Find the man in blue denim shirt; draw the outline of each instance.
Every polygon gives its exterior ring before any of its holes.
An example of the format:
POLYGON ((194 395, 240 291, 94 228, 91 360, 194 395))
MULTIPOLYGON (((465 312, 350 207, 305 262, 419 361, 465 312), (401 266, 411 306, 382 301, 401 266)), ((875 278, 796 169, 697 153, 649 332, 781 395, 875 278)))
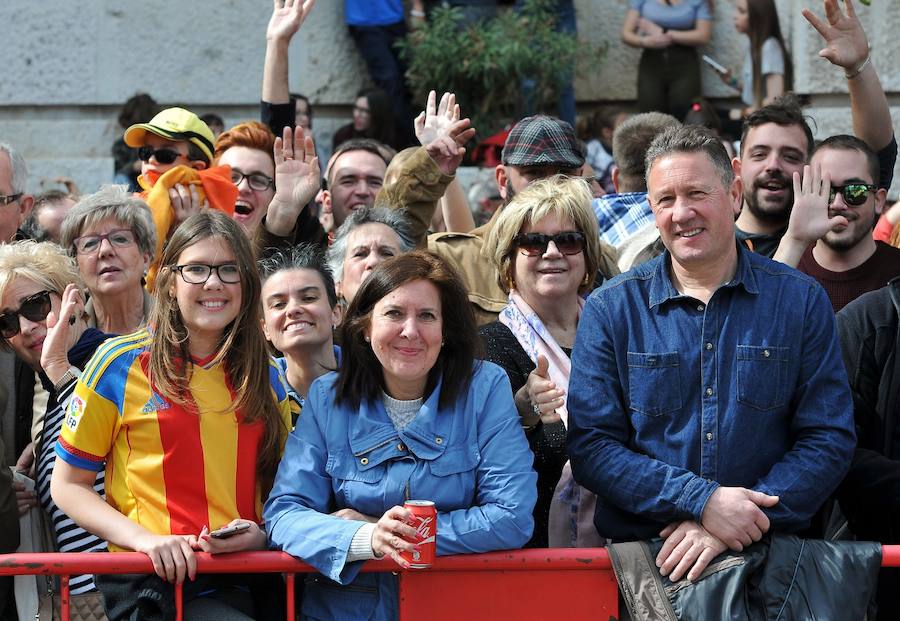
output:
POLYGON ((569 396, 569 453, 576 481, 598 494, 595 523, 600 534, 620 541, 662 536, 667 539, 656 561, 663 576, 697 578, 712 558, 728 548, 740 551, 771 529, 790 532, 804 528, 846 473, 855 445, 851 396, 839 349, 831 305, 823 289, 813 279, 735 244, 734 219, 741 209, 742 186, 719 139, 698 126, 667 130, 652 143, 646 157, 649 199, 666 253, 615 279, 589 298, 581 316, 573 354, 569 396))

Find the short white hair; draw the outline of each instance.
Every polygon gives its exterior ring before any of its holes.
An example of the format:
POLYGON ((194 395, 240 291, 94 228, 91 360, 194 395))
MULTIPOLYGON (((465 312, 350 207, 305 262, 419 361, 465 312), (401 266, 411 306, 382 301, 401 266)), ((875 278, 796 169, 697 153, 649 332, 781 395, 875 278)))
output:
POLYGON ((26 189, 28 173, 27 165, 23 157, 10 145, 6 143, 0 142, 0 152, 5 152, 10 161, 11 167, 11 191, 13 194, 24 193, 26 189))

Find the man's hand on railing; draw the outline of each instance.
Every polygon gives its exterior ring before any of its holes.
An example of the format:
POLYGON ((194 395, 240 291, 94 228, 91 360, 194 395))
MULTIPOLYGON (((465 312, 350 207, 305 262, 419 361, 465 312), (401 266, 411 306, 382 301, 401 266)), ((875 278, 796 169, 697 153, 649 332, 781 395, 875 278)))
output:
POLYGON ((670 524, 659 534, 666 539, 656 559, 656 564, 660 569, 661 575, 668 576, 672 582, 676 582, 686 575, 687 579, 691 581, 698 579, 712 559, 728 549, 724 543, 712 535, 698 523, 694 521, 683 522, 670 524))

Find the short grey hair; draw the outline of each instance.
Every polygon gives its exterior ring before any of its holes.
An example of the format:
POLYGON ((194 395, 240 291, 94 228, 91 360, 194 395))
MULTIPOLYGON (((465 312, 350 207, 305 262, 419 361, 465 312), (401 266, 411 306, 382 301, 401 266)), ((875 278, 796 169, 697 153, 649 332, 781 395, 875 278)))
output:
POLYGON ((87 229, 106 219, 113 219, 134 232, 137 243, 141 251, 154 257, 156 252, 157 235, 151 212, 146 202, 133 195, 124 185, 103 185, 98 192, 83 197, 72 208, 63 220, 60 231, 60 245, 68 251, 70 255, 75 256, 74 241, 87 229))
POLYGON ((28 174, 28 169, 24 157, 10 145, 6 143, 0 142, 0 152, 4 152, 8 156, 11 166, 11 192, 14 194, 25 193, 27 184, 28 174))
POLYGON ((654 139, 647 151, 645 158, 646 175, 644 180, 649 180, 652 164, 663 157, 676 153, 704 153, 716 169, 723 184, 726 188, 730 186, 735 177, 730 158, 722 143, 721 138, 703 126, 681 126, 669 128, 654 139))
POLYGON ((363 207, 352 212, 337 230, 334 241, 328 250, 327 260, 336 284, 342 282, 343 264, 346 254, 349 234, 357 227, 369 223, 380 223, 390 228, 400 237, 401 249, 404 253, 413 250, 415 244, 405 212, 384 207, 363 207))

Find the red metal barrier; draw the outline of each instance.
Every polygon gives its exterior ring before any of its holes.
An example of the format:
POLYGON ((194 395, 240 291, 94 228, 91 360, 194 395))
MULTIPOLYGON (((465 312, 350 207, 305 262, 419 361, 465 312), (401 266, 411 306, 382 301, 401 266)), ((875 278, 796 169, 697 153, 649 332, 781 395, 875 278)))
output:
MULTIPOLYGON (((560 618, 572 621, 618 618, 618 592, 608 555, 604 549, 571 549, 527 550, 441 557, 429 570, 402 571, 391 561, 370 561, 363 566, 363 572, 399 572, 400 621, 422 616, 423 609, 431 621, 458 619, 514 618, 520 621, 560 618)), ((69 620, 68 575, 87 573, 101 574, 152 573, 152 564, 146 555, 139 553, 43 553, 0 555, 0 575, 61 575, 62 621, 69 620)), ((288 620, 295 618, 294 586, 295 573, 308 573, 315 570, 287 554, 276 552, 249 552, 212 557, 204 553, 197 553, 199 573, 285 573, 287 582, 288 620)), ((900 545, 883 546, 882 567, 900 567, 900 545)), ((182 593, 180 587, 176 589, 177 620, 182 620, 182 593)))
MULTIPOLYGON (((439 621, 463 618, 515 618, 519 621, 560 618, 570 621, 604 619, 617 616, 617 588, 607 553, 602 549, 553 549, 549 550, 527 550, 441 557, 430 569, 402 571, 392 561, 370 561, 363 566, 362 572, 399 572, 400 594, 400 620, 419 618, 426 609, 430 620, 439 621)), ((63 575, 61 586, 61 619, 69 620, 68 575, 85 573, 102 574, 153 573, 152 565, 148 557, 141 553, 41 553, 0 555, 0 575, 63 575)), ((285 573, 287 581, 288 620, 294 619, 294 574, 313 572, 312 568, 287 554, 276 552, 249 552, 212 557, 198 552, 198 573, 285 573)), ((182 591, 178 586, 175 592, 177 619, 182 620, 182 591)))

